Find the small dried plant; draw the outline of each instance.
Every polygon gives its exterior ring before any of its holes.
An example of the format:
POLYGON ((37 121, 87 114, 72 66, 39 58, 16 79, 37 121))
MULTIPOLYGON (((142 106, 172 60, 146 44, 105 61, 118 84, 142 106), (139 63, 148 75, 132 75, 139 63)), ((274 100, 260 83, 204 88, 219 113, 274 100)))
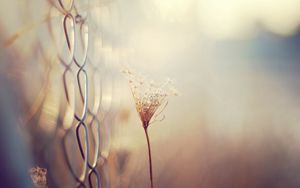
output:
POLYGON ((47 178, 46 180, 47 169, 38 167, 33 167, 35 168, 31 168, 29 171, 31 177, 35 187, 38 188, 47 188, 47 178))
POLYGON ((177 97, 178 93, 175 88, 172 87, 172 82, 169 78, 164 82, 160 84, 155 83, 152 81, 150 81, 134 72, 131 70, 127 69, 122 71, 128 79, 129 83, 135 103, 137 112, 138 112, 143 126, 146 137, 148 149, 149 161, 149 168, 150 176, 151 188, 153 188, 153 176, 152 165, 151 150, 150 141, 148 133, 148 129, 149 125, 156 121, 161 121, 165 118, 164 114, 160 119, 159 117, 167 105, 168 103, 168 97, 173 95, 177 97))

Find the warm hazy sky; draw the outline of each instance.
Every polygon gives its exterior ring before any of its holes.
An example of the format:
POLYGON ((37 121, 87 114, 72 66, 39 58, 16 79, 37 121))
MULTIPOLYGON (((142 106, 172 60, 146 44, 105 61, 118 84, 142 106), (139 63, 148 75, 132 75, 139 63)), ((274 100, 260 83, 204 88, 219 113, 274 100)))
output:
MULTIPOLYGON (((299 136, 300 112, 299 59, 300 41, 298 32, 300 20, 300 0, 117 0, 111 2, 109 6, 98 6, 100 1, 91 1, 91 18, 94 24, 90 29, 92 39, 90 43, 94 48, 93 60, 104 63, 103 86, 102 111, 109 110, 111 103, 117 107, 130 109, 130 117, 128 122, 123 122, 118 132, 117 146, 128 148, 134 148, 136 152, 143 151, 145 147, 144 134, 125 79, 117 73, 123 65, 129 66, 153 79, 158 81, 168 78, 175 80, 175 85, 182 95, 171 98, 165 111, 166 119, 150 126, 149 130, 154 150, 155 170, 159 171, 159 164, 165 164, 171 155, 179 151, 181 156, 175 161, 186 160, 187 170, 182 172, 182 177, 190 177, 184 173, 191 169, 198 175, 202 167, 196 166, 199 153, 204 155, 200 146, 215 147, 214 143, 223 143, 234 151, 243 151, 242 139, 260 151, 262 143, 269 139, 269 144, 278 139, 286 149, 296 144, 288 138, 299 136), (167 148, 169 152, 161 152, 167 148)), ((32 70, 44 70, 36 65, 31 46, 38 40, 49 51, 53 50, 45 25, 40 26, 49 6, 46 1, 11 1, 7 0, 0 3, 0 29, 1 39, 6 39, 19 31, 24 34, 18 38, 13 47, 8 49, 9 53, 17 53, 24 61, 21 67, 22 74, 28 76, 21 80, 23 85, 28 79, 31 87, 38 87, 39 78, 32 82, 32 70)), ((211 157, 220 156, 212 159, 213 163, 225 158, 222 154, 230 156, 230 152, 216 149, 219 150, 211 152, 211 157)), ((136 164, 145 162, 146 153, 142 152, 144 158, 140 158, 140 152, 133 157, 136 164)), ((60 83, 61 74, 52 73, 53 83, 60 83)), ((61 18, 57 16, 50 20, 59 26, 61 18)))

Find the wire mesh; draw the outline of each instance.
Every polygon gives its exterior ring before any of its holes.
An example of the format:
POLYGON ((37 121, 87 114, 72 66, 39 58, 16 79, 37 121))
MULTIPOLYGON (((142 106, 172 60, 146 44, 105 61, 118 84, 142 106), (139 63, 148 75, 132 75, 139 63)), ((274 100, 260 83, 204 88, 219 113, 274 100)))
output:
MULTIPOLYGON (((65 95, 67 102, 67 110, 65 114, 63 127, 65 131, 63 138, 63 147, 64 158, 71 174, 77 183, 76 187, 100 187, 100 176, 97 168, 97 162, 99 158, 100 128, 100 122, 97 116, 100 106, 100 89, 97 83, 97 77, 99 77, 99 72, 88 57, 89 39, 89 23, 88 21, 89 15, 88 11, 79 11, 77 2, 72 1, 66 6, 62 0, 58 0, 59 6, 64 17, 63 20, 63 24, 65 39, 70 56, 71 57, 65 61, 63 57, 59 57, 60 63, 64 66, 63 81, 65 95), (82 163, 80 173, 77 173, 70 161, 70 154, 67 153, 66 142, 67 135, 71 133, 71 130, 73 121, 75 121, 76 139, 81 156, 83 160, 82 163), (88 105, 89 95, 89 79, 86 67, 88 60, 95 71, 92 74, 94 78, 95 94, 94 102, 92 107, 88 105), (76 75, 76 82, 73 86, 68 86, 67 75, 68 73, 74 76, 76 75), (75 101, 81 101, 81 108, 76 112, 75 101), (76 86, 78 90, 80 100, 76 100, 76 96, 73 94, 76 86), (94 147, 93 153, 91 152, 90 143, 91 139, 93 141, 94 147), (73 113, 74 119, 67 117, 73 113), (93 175, 95 177, 95 181, 93 185, 93 175)), ((87 6, 89 6, 87 1, 87 6)))
MULTIPOLYGON (((103 50, 101 24, 96 23, 100 18, 91 18, 90 10, 92 6, 101 7, 109 6, 109 2, 105 3, 91 4, 90 0, 48 0, 44 18, 32 25, 37 30, 32 49, 36 52, 30 54, 30 58, 42 63, 38 65, 39 80, 31 81, 39 83, 35 93, 35 99, 28 102, 28 109, 23 121, 28 127, 33 145, 33 153, 36 163, 42 164, 48 171, 47 180, 49 187, 110 187, 106 154, 109 147, 109 141, 110 128, 105 119, 111 110, 113 96, 111 87, 113 87, 110 72, 105 70, 105 63, 109 63, 107 58, 109 51, 103 50), (109 95, 109 101, 103 99, 103 81, 107 87, 105 95, 109 95)), ((10 38, 7 44, 12 43, 18 38, 10 38)), ((35 68, 28 68, 30 73, 34 72, 35 68)), ((32 10, 29 3, 26 8, 32 10)), ((31 29, 25 29, 25 34, 31 29)), ((108 118, 114 118, 112 113, 108 118)), ((35 15, 34 11, 28 14, 35 15)))

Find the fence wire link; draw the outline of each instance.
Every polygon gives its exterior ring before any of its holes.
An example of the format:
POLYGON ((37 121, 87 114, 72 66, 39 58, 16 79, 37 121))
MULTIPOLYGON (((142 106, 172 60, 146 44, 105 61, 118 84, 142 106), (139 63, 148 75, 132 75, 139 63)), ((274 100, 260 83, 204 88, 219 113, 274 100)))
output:
MULTIPOLYGON (((54 6, 63 17, 62 22, 63 32, 67 49, 66 53, 58 52, 59 63, 65 67, 62 76, 66 105, 61 127, 64 131, 62 138, 62 143, 63 157, 70 173, 76 182, 76 187, 100 187, 101 183, 98 161, 100 157, 100 121, 98 117, 101 104, 101 92, 100 71, 97 65, 93 63, 92 59, 88 57, 89 43, 90 38, 89 31, 89 11, 81 8, 78 0, 62 1, 64 0, 57 0, 57 4, 53 3, 54 6), (76 141, 82 160, 81 164, 71 163, 74 161, 72 152, 68 152, 67 142, 69 135, 72 135, 74 128, 76 133, 76 141), (90 94, 90 88, 89 83, 93 89, 93 94, 90 94), (88 73, 87 66, 90 66, 88 73)), ((89 7, 89 1, 86 1, 86 7, 89 7)))
MULTIPOLYGON (((117 108, 114 91, 114 84, 113 67, 107 64, 113 64, 111 59, 113 54, 111 40, 113 33, 105 36, 105 32, 112 31, 112 24, 106 24, 110 21, 110 1, 93 1, 90 5, 90 0, 48 0, 44 1, 38 1, 36 6, 30 1, 24 9, 29 19, 39 20, 29 25, 28 29, 22 30, 8 40, 10 44, 32 31, 36 34, 30 42, 32 48, 28 56, 27 72, 33 76, 24 84, 27 91, 32 89, 30 97, 24 97, 28 102, 24 108, 28 109, 25 113, 23 121, 30 133, 32 144, 33 161, 47 170, 47 182, 50 187, 110 187, 108 159, 111 141, 111 125, 116 114, 117 108), (33 9, 42 5, 49 10, 39 10, 36 14, 44 17, 37 17, 33 9), (35 72, 39 76, 39 80, 31 73, 35 72), (27 84, 34 84, 41 84, 33 87, 27 84)), ((25 43, 15 48, 20 51, 25 43)))

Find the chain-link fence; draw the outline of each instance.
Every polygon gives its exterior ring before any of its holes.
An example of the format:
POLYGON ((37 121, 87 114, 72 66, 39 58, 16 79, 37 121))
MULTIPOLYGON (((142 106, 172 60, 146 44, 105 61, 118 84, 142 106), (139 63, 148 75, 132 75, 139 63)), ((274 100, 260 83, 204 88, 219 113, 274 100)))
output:
POLYGON ((5 45, 21 55, 14 60, 21 59, 27 63, 15 63, 9 72, 13 73, 23 67, 21 75, 17 78, 24 93, 23 98, 24 108, 23 128, 29 132, 28 141, 31 142, 34 164, 47 169, 47 183, 49 187, 110 187, 109 172, 107 158, 110 145, 111 125, 116 114, 117 98, 114 94, 114 79, 115 69, 111 64, 114 43, 111 39, 116 37, 114 27, 117 19, 115 2, 111 1, 67 0, 47 0, 49 1, 32 2, 26 1, 18 13, 24 16, 19 19, 30 23, 6 40, 5 45))

